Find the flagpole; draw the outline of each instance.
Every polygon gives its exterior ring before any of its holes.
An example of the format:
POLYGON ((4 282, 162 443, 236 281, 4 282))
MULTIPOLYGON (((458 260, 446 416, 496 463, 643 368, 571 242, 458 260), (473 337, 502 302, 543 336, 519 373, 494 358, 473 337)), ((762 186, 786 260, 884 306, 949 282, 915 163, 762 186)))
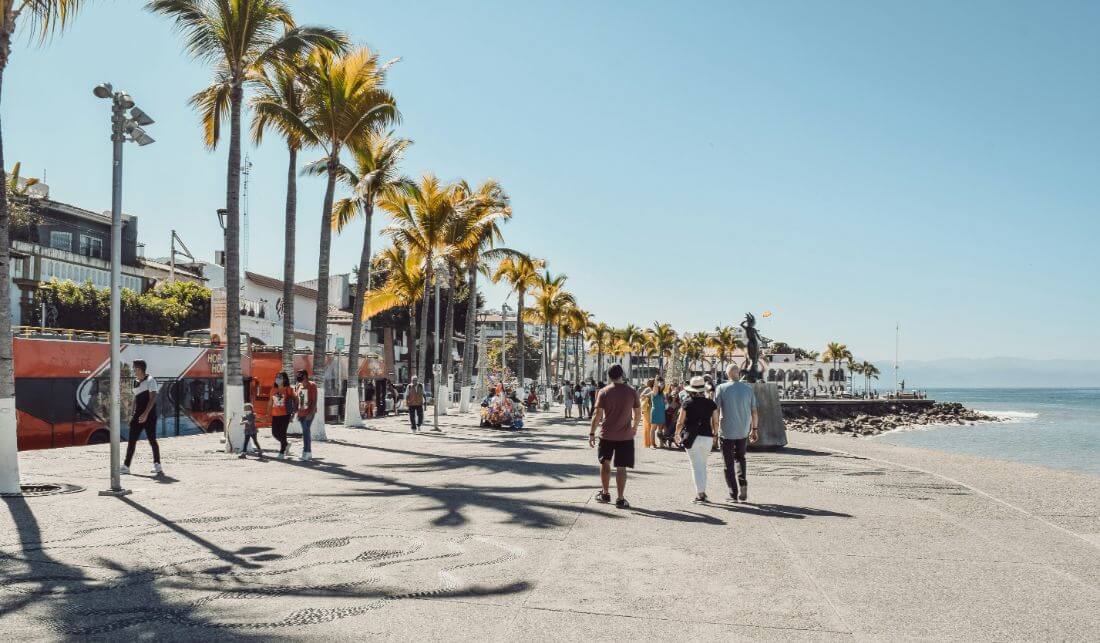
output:
POLYGON ((900 337, 900 324, 896 324, 895 350, 894 371, 895 378, 894 396, 897 397, 899 393, 899 364, 898 360, 900 337))

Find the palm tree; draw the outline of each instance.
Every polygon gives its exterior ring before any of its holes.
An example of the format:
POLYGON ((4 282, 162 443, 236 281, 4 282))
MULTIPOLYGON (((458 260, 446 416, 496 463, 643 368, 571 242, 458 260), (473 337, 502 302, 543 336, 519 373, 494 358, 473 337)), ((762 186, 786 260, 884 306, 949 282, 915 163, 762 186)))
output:
POLYGON ((369 318, 380 312, 394 308, 405 308, 409 315, 409 325, 407 329, 407 366, 410 374, 415 373, 414 353, 417 319, 417 305, 424 293, 425 275, 423 263, 417 256, 411 255, 401 246, 394 245, 385 249, 374 258, 374 265, 387 275, 381 285, 364 293, 361 314, 363 318, 369 318))
MULTIPOLYGON (((833 373, 840 369, 839 364, 843 361, 850 361, 854 358, 852 354, 845 344, 837 342, 830 342, 821 357, 822 361, 833 362, 833 373)), ((830 381, 833 381, 831 376, 830 381)))
MULTIPOLYGON (((18 493, 20 489, 15 401, 14 373, 11 324, 12 318, 10 291, 10 216, 6 191, 0 198, 0 437, 0 493, 18 493)), ((0 87, 10 58, 12 42, 19 18, 23 17, 31 29, 38 31, 41 40, 69 26, 82 4, 82 0, 48 0, 22 1, 17 11, 12 0, 0 0, 0 87)), ((0 187, 7 184, 3 154, 2 137, 0 137, 0 187)))
POLYGON ((869 392, 871 380, 877 380, 881 373, 877 366, 868 361, 864 361, 859 364, 859 372, 865 377, 865 391, 869 392))
POLYGON ((435 264, 445 249, 445 234, 451 218, 455 215, 455 186, 443 183, 431 173, 425 173, 418 182, 399 192, 385 197, 379 205, 391 215, 393 222, 383 231, 393 238, 395 244, 404 246, 410 254, 422 260, 425 272, 424 293, 421 303, 421 324, 419 342, 418 374, 420 381, 424 382, 427 359, 427 326, 430 291, 436 268, 435 264))
MULTIPOLYGON (((332 226, 340 234, 351 221, 360 215, 364 220, 364 234, 360 260, 358 264, 353 306, 361 309, 368 286, 370 272, 372 220, 376 202, 380 196, 408 187, 410 181, 398 172, 398 165, 411 141, 372 131, 351 146, 356 167, 351 168, 341 165, 337 172, 340 180, 353 189, 355 196, 342 198, 333 205, 332 226)), ((359 425, 359 399, 357 378, 363 319, 361 311, 352 316, 348 358, 349 379, 356 378, 354 387, 350 382, 346 392, 344 426, 359 425)))
MULTIPOLYGON (((525 296, 528 290, 535 288, 540 280, 538 272, 545 264, 544 260, 533 259, 529 256, 518 252, 515 256, 509 256, 502 259, 490 278, 494 284, 505 280, 517 294, 517 309, 516 313, 517 335, 518 367, 517 378, 520 387, 525 386, 525 331, 524 322, 525 296)), ((501 321, 506 328, 506 319, 501 321)))
POLYGON ((642 335, 642 330, 633 324, 629 324, 618 332, 619 337, 623 340, 627 347, 626 355, 627 359, 628 371, 627 376, 629 381, 633 379, 633 357, 637 345, 642 335))
POLYGON ((613 328, 603 322, 599 322, 591 325, 587 331, 587 338, 596 350, 598 357, 596 379, 598 380, 604 376, 604 364, 603 357, 604 353, 609 346, 613 335, 613 328))
POLYGON ((454 192, 456 214, 451 219, 445 234, 446 258, 450 280, 444 337, 444 356, 443 377, 445 381, 452 369, 455 307, 459 289, 464 280, 468 294, 467 299, 466 340, 463 353, 463 371, 458 385, 466 385, 470 370, 469 362, 473 359, 473 336, 476 313, 476 277, 484 259, 507 257, 512 251, 492 247, 503 239, 499 224, 511 218, 508 195, 494 179, 483 182, 475 191, 466 181, 459 181, 454 192))
MULTIPOLYGON (((214 83, 191 97, 190 104, 199 111, 206 145, 211 151, 217 146, 223 121, 228 117, 230 129, 226 184, 225 279, 227 308, 226 335, 226 363, 227 389, 224 396, 224 411, 226 419, 243 412, 243 388, 241 365, 240 316, 234 312, 240 310, 240 234, 241 114, 245 88, 257 82, 265 68, 286 62, 294 56, 319 47, 332 51, 345 47, 343 34, 327 28, 296 26, 283 0, 151 0, 145 6, 149 11, 171 18, 184 37, 186 51, 193 57, 210 63, 214 68, 214 83)), ((227 420, 225 428, 233 433, 226 446, 241 443, 243 427, 227 420)), ((324 336, 324 327, 317 330, 324 336)))
POLYGON ((551 330, 559 321, 561 314, 570 305, 575 303, 574 297, 563 288, 567 279, 566 275, 552 275, 547 269, 539 278, 535 300, 533 308, 529 310, 528 319, 543 323, 544 357, 545 373, 544 378, 547 389, 551 386, 551 375, 550 370, 552 341, 551 330))
POLYGON ((689 334, 685 334, 680 343, 680 350, 685 359, 685 370, 688 374, 693 373, 692 364, 703 359, 705 350, 707 346, 708 337, 706 333, 693 333, 689 334))
POLYGON ((707 345, 711 348, 717 351, 722 371, 726 369, 728 360, 738 348, 744 348, 744 343, 739 339, 735 328, 731 326, 726 326, 722 327, 716 327, 714 333, 707 338, 707 345))
POLYGON ((658 358, 658 377, 664 377, 664 359, 665 355, 670 353, 677 339, 677 334, 670 324, 654 322, 651 338, 652 344, 658 358))
MULTIPOLYGON (((346 148, 360 147, 369 135, 398 121, 399 117, 394 98, 383 88, 387 64, 381 64, 376 53, 367 48, 360 48, 342 55, 323 49, 314 49, 306 59, 303 76, 305 83, 304 99, 305 111, 303 118, 297 119, 299 129, 310 132, 323 152, 322 158, 310 165, 306 172, 313 175, 323 174, 327 177, 322 212, 319 251, 312 378, 319 388, 318 399, 324 399, 324 373, 329 307, 328 292, 333 209, 336 183, 341 175, 341 154, 346 148)), ((318 438, 324 439, 323 425, 318 438)))
POLYGON ((293 368, 293 355, 295 347, 295 308, 294 304, 296 220, 297 202, 297 153, 305 146, 315 144, 310 132, 300 132, 295 123, 283 117, 284 112, 301 119, 303 115, 302 86, 298 78, 302 66, 300 56, 285 63, 273 65, 261 71, 254 96, 250 102, 253 112, 252 137, 256 145, 261 144, 265 130, 275 130, 285 139, 289 155, 284 225, 284 258, 283 277, 282 362, 284 371, 291 372, 293 368))
POLYGON ((575 305, 568 306, 563 315, 567 332, 573 338, 574 356, 574 382, 580 382, 582 375, 582 365, 581 361, 583 354, 583 334, 591 322, 591 314, 575 305))

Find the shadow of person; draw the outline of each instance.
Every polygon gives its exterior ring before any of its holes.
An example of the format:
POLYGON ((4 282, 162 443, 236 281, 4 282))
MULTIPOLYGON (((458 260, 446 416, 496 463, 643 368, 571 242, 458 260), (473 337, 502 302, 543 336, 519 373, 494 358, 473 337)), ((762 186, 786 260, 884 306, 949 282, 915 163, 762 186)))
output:
POLYGON ((650 510, 633 507, 630 511, 634 514, 667 520, 689 523, 699 523, 715 525, 724 525, 728 523, 716 517, 701 513, 695 512, 687 512, 660 510, 650 510))
POLYGON ((828 517, 851 518, 850 514, 823 509, 775 504, 752 504, 743 503, 739 504, 728 504, 714 505, 732 512, 771 517, 798 519, 803 519, 807 517, 828 517))

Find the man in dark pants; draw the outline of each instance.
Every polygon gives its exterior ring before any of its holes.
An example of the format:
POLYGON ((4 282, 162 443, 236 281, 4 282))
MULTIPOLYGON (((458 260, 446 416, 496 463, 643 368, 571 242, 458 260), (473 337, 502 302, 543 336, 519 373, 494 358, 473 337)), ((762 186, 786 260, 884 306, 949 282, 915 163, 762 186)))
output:
POLYGON ((147 373, 147 363, 143 360, 135 360, 132 365, 135 378, 133 389, 135 397, 133 415, 129 425, 128 445, 124 464, 119 471, 123 474, 128 474, 137 442, 144 430, 152 451, 154 463, 154 473, 159 474, 163 473, 160 461, 159 447, 156 438, 156 399, 159 387, 155 379, 147 373))
POLYGON ((758 441, 758 412, 753 388, 750 384, 739 381, 740 371, 736 365, 730 365, 727 370, 728 380, 717 388, 714 399, 720 412, 721 447, 725 468, 725 475, 731 499, 735 501, 748 501, 747 487, 746 453, 748 443, 758 441), (737 471, 735 478, 735 464, 737 471))
POLYGON ((406 390, 405 395, 405 400, 408 410, 412 431, 417 432, 423 423, 424 415, 423 409, 424 399, 424 389, 423 385, 419 383, 417 376, 412 376, 411 381, 406 390))

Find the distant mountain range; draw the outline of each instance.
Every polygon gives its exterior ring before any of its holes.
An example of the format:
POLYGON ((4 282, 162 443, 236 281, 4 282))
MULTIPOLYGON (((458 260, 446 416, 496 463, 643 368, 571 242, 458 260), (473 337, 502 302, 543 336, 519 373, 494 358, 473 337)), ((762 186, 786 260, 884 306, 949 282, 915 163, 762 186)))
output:
MULTIPOLYGON (((1100 360, 1069 360, 1059 359, 1043 360, 1003 357, 982 359, 955 358, 923 361, 909 360, 900 362, 900 379, 904 380, 907 388, 1022 388, 1026 387, 1045 388, 1100 387, 1100 360)), ((880 391, 893 388, 893 362, 875 361, 881 372, 880 379, 874 383, 880 391)), ((861 384, 861 379, 857 374, 857 384, 861 384)))

